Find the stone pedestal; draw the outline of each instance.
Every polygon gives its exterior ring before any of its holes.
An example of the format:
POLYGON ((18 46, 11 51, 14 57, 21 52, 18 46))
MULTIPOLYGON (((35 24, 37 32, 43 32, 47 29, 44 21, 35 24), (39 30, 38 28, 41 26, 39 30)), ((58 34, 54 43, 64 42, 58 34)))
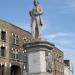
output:
POLYGON ((28 59, 28 75, 53 75, 46 71, 47 66, 46 68, 46 55, 45 55, 47 50, 48 52, 51 48, 52 50, 53 44, 51 44, 46 41, 33 41, 33 42, 26 44, 24 44, 24 49, 28 50, 27 51, 28 59))
POLYGON ((43 72, 41 73, 46 72, 46 64, 45 55, 45 51, 38 51, 36 52, 30 52, 28 55, 28 62, 29 66, 28 64, 29 68, 29 73, 32 73, 30 74, 35 73, 39 73, 43 72))

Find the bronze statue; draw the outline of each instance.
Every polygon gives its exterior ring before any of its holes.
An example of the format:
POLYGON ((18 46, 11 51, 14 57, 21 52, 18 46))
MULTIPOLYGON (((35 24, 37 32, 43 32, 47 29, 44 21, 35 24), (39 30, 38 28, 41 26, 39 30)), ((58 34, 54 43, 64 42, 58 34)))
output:
POLYGON ((39 38, 40 36, 40 30, 42 29, 40 29, 42 26, 43 25, 42 22, 41 16, 43 12, 42 9, 39 4, 38 0, 34 0, 34 7, 29 13, 31 17, 31 26, 32 30, 31 28, 32 32, 32 35, 33 39, 39 38))

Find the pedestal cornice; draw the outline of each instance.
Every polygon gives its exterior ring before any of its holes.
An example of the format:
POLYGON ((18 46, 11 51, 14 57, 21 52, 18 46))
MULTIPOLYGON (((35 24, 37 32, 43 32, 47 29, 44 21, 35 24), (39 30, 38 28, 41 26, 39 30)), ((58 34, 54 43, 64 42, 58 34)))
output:
POLYGON ((27 50, 27 52, 32 52, 37 51, 41 50, 40 51, 52 50, 55 46, 55 45, 46 41, 42 41, 40 40, 38 41, 33 41, 29 43, 24 44, 23 47, 23 48, 27 50), (35 49, 35 50, 34 51, 34 49, 35 49))

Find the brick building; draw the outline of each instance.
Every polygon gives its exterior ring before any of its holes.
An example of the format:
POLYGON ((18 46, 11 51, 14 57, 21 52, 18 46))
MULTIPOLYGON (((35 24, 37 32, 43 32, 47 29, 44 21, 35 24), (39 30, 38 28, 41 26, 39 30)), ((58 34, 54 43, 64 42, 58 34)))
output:
POLYGON ((25 57, 27 56, 25 54, 26 50, 23 50, 22 46, 23 44, 31 41, 31 34, 28 32, 12 24, 2 20, 0 20, 0 75, 15 75, 17 72, 17 75, 22 75, 23 72, 25 68, 26 62, 25 60, 27 59, 25 57))

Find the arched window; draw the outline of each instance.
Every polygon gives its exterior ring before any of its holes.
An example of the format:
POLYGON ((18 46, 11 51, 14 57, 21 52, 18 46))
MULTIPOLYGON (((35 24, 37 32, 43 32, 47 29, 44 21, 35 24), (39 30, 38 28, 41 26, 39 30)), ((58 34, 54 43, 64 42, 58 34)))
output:
POLYGON ((1 31, 1 39, 2 41, 6 41, 6 32, 5 31, 1 31))
POLYGON ((3 46, 1 46, 0 51, 0 56, 6 57, 5 56, 6 52, 6 48, 3 46))
POLYGON ((2 64, 0 64, 0 75, 4 75, 4 65, 2 64))

